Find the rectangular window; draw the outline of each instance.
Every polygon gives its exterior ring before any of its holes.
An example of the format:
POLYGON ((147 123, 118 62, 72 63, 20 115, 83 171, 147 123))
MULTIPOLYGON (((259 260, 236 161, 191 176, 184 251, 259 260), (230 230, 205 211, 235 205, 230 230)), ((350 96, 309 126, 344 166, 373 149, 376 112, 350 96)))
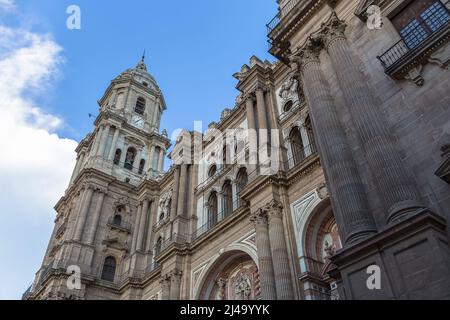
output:
POLYGON ((395 26, 404 40, 406 45, 410 50, 420 45, 425 40, 434 32, 438 30, 450 21, 450 13, 441 0, 415 0, 417 1, 412 1, 395 16, 392 21, 395 26))

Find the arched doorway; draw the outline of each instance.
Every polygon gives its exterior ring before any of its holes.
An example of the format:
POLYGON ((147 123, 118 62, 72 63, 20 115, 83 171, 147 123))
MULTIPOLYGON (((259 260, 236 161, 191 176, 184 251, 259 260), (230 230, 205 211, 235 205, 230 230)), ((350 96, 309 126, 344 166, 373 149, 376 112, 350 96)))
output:
POLYGON ((200 300, 256 300, 260 297, 258 267, 250 255, 242 251, 234 250, 225 253, 210 266, 208 271, 202 281, 197 297, 200 300))
POLYGON ((323 300, 332 298, 333 293, 330 286, 333 280, 327 275, 331 268, 331 263, 330 259, 336 252, 342 248, 342 244, 336 220, 334 216, 329 197, 320 202, 311 212, 307 220, 302 233, 303 241, 304 266, 307 270, 302 270, 303 275, 302 281, 307 289, 305 293, 308 298, 316 300, 321 299, 323 300))

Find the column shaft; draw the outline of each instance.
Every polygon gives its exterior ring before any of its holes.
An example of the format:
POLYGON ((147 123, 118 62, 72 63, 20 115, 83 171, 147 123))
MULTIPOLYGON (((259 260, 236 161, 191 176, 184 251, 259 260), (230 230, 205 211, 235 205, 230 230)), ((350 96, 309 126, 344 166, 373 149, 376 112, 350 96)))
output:
POLYGON ((147 230, 148 230, 146 238, 145 250, 147 251, 151 251, 152 249, 151 244, 152 246, 152 244, 153 224, 155 219, 154 218, 154 217, 157 212, 157 203, 156 201, 152 201, 150 206, 150 210, 149 217, 147 224, 147 230))
POLYGON ((136 250, 137 246, 137 239, 139 231, 139 226, 142 213, 142 204, 139 204, 136 215, 136 218, 133 230, 132 248, 131 251, 133 254, 136 250))
POLYGON ((89 186, 85 192, 86 192, 86 196, 84 199, 85 202, 83 204, 77 220, 77 225, 76 227, 74 240, 77 241, 81 241, 85 224, 90 207, 94 190, 89 186))
POLYGON ((304 124, 302 124, 299 128, 304 148, 304 153, 306 158, 312 154, 312 148, 308 133, 306 128, 304 124))
POLYGON ((186 187, 187 169, 187 165, 183 163, 180 167, 180 171, 179 190, 178 204, 177 211, 177 215, 180 216, 186 217, 187 216, 185 210, 185 197, 187 192, 186 187))
POLYGON ((158 166, 158 170, 160 173, 163 172, 164 168, 164 153, 165 153, 163 149, 161 147, 160 155, 159 153, 158 166))
POLYGON ((179 166, 177 166, 174 171, 174 177, 173 188, 172 199, 170 217, 172 223, 177 215, 178 202, 179 186, 180 174, 180 170, 179 166))
POLYGON ((273 212, 269 213, 269 237, 274 269, 274 273, 276 285, 277 297, 280 300, 290 300, 294 299, 294 294, 292 285, 292 281, 286 242, 284 235, 284 229, 281 215, 281 211, 277 212, 273 212))
POLYGON ((306 95, 308 101, 316 139, 319 143, 321 160, 333 200, 335 214, 345 243, 352 243, 368 236, 376 232, 375 224, 369 209, 364 187, 359 175, 355 161, 348 143, 345 131, 338 118, 333 99, 330 94, 330 90, 321 69, 319 57, 320 49, 315 44, 310 42, 306 46, 304 55, 309 58, 303 60, 303 77, 306 95))
POLYGON ((181 273, 179 272, 173 272, 175 273, 171 274, 170 281, 170 300, 180 300, 181 282, 181 273))
POLYGON ((99 146, 100 141, 103 133, 104 127, 103 125, 100 125, 96 134, 94 138, 93 145, 91 151, 91 156, 96 156, 99 146))
POLYGON ((256 232, 255 239, 257 249, 259 266, 259 272, 262 300, 276 300, 277 297, 272 256, 270 246, 268 226, 267 216, 261 212, 251 217, 255 224, 255 228, 256 232))
POLYGON ((161 299, 164 300, 169 300, 170 298, 170 280, 166 274, 160 281, 162 294, 161 292, 161 299))
POLYGON ((334 15, 333 21, 340 29, 330 29, 327 44, 327 48, 335 71, 349 108, 352 118, 366 154, 366 158, 388 210, 387 223, 400 218, 404 215, 423 207, 417 185, 405 167, 396 148, 394 137, 389 131, 380 109, 375 102, 374 98, 365 78, 359 69, 358 64, 352 53, 344 34, 345 25, 334 15))
POLYGON ((268 129, 267 116, 267 112, 264 95, 265 95, 263 89, 258 89, 256 90, 257 108, 258 120, 259 128, 257 129, 268 129))
POLYGON ((255 117, 254 110, 254 103, 252 97, 247 97, 246 104, 246 112, 248 123, 248 129, 256 129, 255 117))
POLYGON ((143 203, 141 215, 141 218, 139 224, 139 228, 137 240, 137 251, 143 251, 143 244, 144 246, 143 239, 145 234, 147 223, 148 218, 149 200, 145 199, 143 203))
POLYGON ((113 161, 114 159, 116 149, 120 131, 118 127, 117 129, 116 127, 112 142, 108 157, 109 162, 110 161, 113 161))
POLYGON ((101 139, 99 144, 98 153, 97 155, 101 157, 105 156, 104 155, 105 150, 106 146, 107 139, 109 134, 109 129, 110 129, 109 125, 106 125, 103 131, 101 139))
POLYGON ((101 214, 101 212, 103 205, 105 194, 104 192, 100 191, 96 194, 98 194, 97 202, 94 214, 93 223, 92 221, 88 235, 87 244, 92 245, 93 245, 101 214))

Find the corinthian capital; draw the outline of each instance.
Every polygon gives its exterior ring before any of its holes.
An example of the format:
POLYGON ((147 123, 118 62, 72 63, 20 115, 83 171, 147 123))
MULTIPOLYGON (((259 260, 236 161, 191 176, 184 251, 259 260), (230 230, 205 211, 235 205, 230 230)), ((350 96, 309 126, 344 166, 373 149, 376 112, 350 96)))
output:
POLYGON ((319 57, 321 52, 323 48, 323 43, 322 39, 320 35, 311 35, 307 40, 303 46, 290 58, 292 62, 291 67, 293 70, 298 69, 302 69, 306 67, 310 63, 314 62, 319 63, 320 61, 319 57))
POLYGON ((323 23, 321 29, 321 33, 325 46, 328 50, 329 46, 337 40, 342 39, 346 39, 345 32, 347 25, 345 22, 339 19, 335 11, 333 11, 327 22, 323 23))
POLYGON ((263 225, 268 225, 268 218, 267 213, 263 210, 260 209, 251 215, 250 220, 252 222, 256 225, 254 226, 263 225))
POLYGON ((269 218, 276 217, 281 217, 283 210, 283 206, 280 202, 276 200, 272 200, 272 201, 265 205, 263 209, 265 211, 266 211, 269 217, 269 218))

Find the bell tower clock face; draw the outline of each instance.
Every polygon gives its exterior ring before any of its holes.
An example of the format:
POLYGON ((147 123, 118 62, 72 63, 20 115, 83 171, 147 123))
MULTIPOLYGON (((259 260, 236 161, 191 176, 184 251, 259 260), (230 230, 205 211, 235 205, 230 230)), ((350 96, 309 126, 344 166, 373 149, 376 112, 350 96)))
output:
POLYGON ((131 124, 136 127, 140 129, 143 129, 145 124, 144 121, 143 117, 142 117, 138 115, 133 115, 131 120, 131 124))

